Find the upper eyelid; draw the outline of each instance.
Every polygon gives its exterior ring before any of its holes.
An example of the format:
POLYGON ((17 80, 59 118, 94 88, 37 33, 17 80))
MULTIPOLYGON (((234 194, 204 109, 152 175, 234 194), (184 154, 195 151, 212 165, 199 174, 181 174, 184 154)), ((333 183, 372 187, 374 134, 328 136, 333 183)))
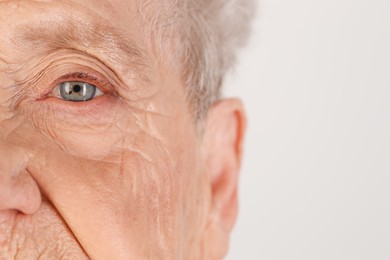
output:
POLYGON ((59 80, 68 80, 70 78, 85 79, 85 78, 93 80, 97 80, 97 78, 96 77, 91 75, 87 73, 81 72, 77 72, 73 73, 69 73, 65 75, 60 77, 59 80))
MULTIPOLYGON (((53 82, 60 82, 60 80, 65 80, 69 78, 80 79, 88 79, 88 82, 93 82, 105 86, 112 85, 110 86, 122 85, 121 80, 116 78, 117 73, 115 72, 103 62, 99 59, 86 53, 78 51, 70 53, 65 50, 58 50, 54 54, 50 54, 48 57, 36 64, 31 64, 31 68, 39 68, 35 73, 25 72, 26 75, 33 74, 33 75, 25 79, 14 84, 19 90, 21 85, 24 93, 37 83, 41 82, 42 77, 46 81, 45 84, 53 84, 53 82), (112 84, 106 84, 108 80, 112 84), (47 63, 45 67, 41 65, 47 63), (72 70, 68 68, 72 66, 72 70), (66 72, 62 72, 65 68, 66 72), (53 74, 57 74, 57 76, 53 76, 53 74), (68 56, 63 57, 64 54, 68 56)), ((34 88, 33 92, 36 92, 34 88)))
MULTIPOLYGON (((62 83, 69 82, 84 82, 93 85, 98 88, 103 87, 103 88, 112 87, 112 84, 106 80, 103 80, 96 77, 87 73, 81 72, 77 72, 68 74, 62 76, 56 80, 56 82, 55 86, 56 86, 62 83)), ((104 89, 101 89, 102 92, 105 92, 104 89)))

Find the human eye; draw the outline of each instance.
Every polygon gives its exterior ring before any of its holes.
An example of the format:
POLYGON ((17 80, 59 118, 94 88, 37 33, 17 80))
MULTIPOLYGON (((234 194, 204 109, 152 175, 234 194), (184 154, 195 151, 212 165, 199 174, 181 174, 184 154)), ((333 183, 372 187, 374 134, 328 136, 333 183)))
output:
POLYGON ((103 92, 99 88, 94 85, 87 82, 79 81, 65 81, 56 85, 52 91, 50 95, 66 101, 77 102, 82 102, 89 101, 99 96, 103 95, 103 92))

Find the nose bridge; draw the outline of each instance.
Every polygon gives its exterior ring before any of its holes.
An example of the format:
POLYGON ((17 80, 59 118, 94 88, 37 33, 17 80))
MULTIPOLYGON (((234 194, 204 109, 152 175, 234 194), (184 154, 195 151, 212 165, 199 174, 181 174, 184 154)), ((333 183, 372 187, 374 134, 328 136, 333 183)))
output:
POLYGON ((12 111, 11 107, 10 88, 2 84, 4 82, 2 79, 2 73, 0 70, 0 143, 4 141, 10 133, 17 129, 19 124, 20 124, 16 118, 16 114, 12 111))
POLYGON ((21 146, 20 134, 17 133, 17 126, 9 119, 0 121, 0 213, 4 211, 15 210, 27 214, 32 214, 40 207, 41 201, 41 195, 37 184, 33 178, 27 170, 29 162, 32 157, 27 148, 21 146))
POLYGON ((7 140, 0 140, 0 178, 3 179, 10 178, 14 177, 26 169, 29 157, 28 152, 24 149, 15 145, 10 144, 5 141, 7 140))
MULTIPOLYGON (((41 197, 39 187, 27 169, 31 156, 28 151, 30 149, 26 143, 28 137, 26 136, 27 132, 23 130, 23 121, 12 109, 11 98, 15 91, 12 87, 14 82, 10 76, 14 71, 14 66, 18 65, 14 58, 11 46, 14 46, 9 40, 9 36, 7 30, 7 19, 0 19, 0 114, 0 213, 6 211, 15 210, 27 214, 32 214, 40 207, 41 201, 41 197)), ((5 8, 8 1, 0 4, 0 17, 6 17, 4 12, 10 8, 5 8)))
POLYGON ((6 174, 12 176, 18 173, 24 166, 27 160, 27 153, 20 147, 18 147, 17 143, 20 139, 21 133, 19 133, 21 128, 21 120, 19 120, 16 114, 11 108, 11 89, 9 86, 9 82, 4 64, 6 63, 2 58, 2 53, 0 49, 0 178, 4 179, 6 174))

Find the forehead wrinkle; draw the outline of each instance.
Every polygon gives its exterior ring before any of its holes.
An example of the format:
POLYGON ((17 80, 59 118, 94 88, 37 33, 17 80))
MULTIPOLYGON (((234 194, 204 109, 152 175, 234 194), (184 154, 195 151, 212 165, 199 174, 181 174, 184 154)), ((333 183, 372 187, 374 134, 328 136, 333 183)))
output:
POLYGON ((15 45, 19 46, 23 49, 34 50, 35 54, 42 54, 61 49, 74 49, 86 52, 94 50, 102 54, 128 68, 142 68, 147 67, 147 56, 143 50, 134 42, 128 39, 125 34, 121 32, 116 28, 108 24, 98 23, 87 23, 73 19, 63 20, 57 22, 32 24, 24 24, 17 29, 14 38, 15 45))

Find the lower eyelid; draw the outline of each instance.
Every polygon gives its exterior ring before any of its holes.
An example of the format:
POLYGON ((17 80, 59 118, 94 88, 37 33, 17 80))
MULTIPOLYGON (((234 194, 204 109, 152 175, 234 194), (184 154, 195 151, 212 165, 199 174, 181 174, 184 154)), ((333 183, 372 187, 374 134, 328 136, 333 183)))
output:
POLYGON ((42 108, 60 114, 65 113, 65 115, 77 115, 77 117, 82 116, 87 116, 89 115, 96 116, 96 113, 100 112, 99 113, 109 109, 117 102, 114 96, 108 95, 103 95, 95 98, 89 101, 85 102, 71 102, 57 97, 49 96, 47 98, 40 100, 39 103, 45 107, 42 108))

